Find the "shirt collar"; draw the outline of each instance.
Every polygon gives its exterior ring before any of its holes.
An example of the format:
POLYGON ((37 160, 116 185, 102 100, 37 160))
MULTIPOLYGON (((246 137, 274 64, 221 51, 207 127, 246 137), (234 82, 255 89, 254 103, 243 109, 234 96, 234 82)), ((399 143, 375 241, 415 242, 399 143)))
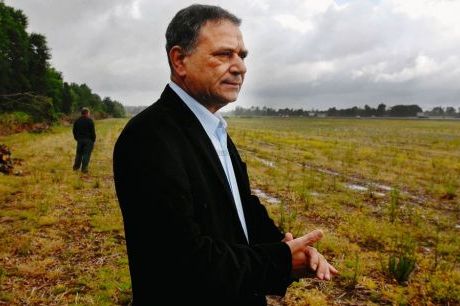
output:
POLYGON ((213 114, 209 110, 196 100, 192 97, 185 91, 175 83, 172 81, 168 84, 171 88, 181 99, 190 109, 195 115, 201 124, 208 134, 215 134, 218 128, 223 128, 224 130, 227 128, 227 124, 222 115, 218 112, 213 114))

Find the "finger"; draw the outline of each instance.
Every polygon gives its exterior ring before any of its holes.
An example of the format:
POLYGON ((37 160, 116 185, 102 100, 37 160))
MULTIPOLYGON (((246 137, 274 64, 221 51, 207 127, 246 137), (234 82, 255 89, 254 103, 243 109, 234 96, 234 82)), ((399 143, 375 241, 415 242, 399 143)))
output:
POLYGON ((337 269, 331 265, 329 263, 329 270, 333 275, 334 273, 334 275, 339 273, 337 269))
POLYGON ((328 263, 321 254, 319 260, 318 268, 316 271, 317 278, 321 280, 326 279, 326 280, 330 280, 329 264, 328 263))
POLYGON ((306 252, 306 254, 309 258, 309 267, 314 271, 316 271, 318 267, 320 258, 320 255, 315 248, 311 247, 307 247, 306 252))
POLYGON ((301 237, 300 238, 305 245, 311 245, 320 240, 324 235, 322 230, 318 229, 315 230, 301 237))
POLYGON ((331 275, 330 266, 328 262, 327 264, 327 260, 325 265, 327 266, 324 278, 326 280, 331 280, 331 275))

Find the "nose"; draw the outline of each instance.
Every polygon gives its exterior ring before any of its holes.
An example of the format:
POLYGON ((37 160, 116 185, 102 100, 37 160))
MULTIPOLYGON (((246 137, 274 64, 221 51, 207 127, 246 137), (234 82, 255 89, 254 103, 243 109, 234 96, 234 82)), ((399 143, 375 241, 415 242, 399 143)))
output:
POLYGON ((230 73, 237 75, 243 75, 246 73, 247 69, 243 57, 242 59, 239 55, 235 54, 232 58, 230 69, 229 68, 230 73))

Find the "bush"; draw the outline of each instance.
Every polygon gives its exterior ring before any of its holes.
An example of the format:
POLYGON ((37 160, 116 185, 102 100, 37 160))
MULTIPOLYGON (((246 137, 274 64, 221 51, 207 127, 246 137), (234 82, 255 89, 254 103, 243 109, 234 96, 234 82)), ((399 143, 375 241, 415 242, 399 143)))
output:
POLYGON ((32 118, 34 122, 52 122, 56 120, 56 118, 53 110, 53 106, 51 98, 45 96, 35 95, 28 93, 23 93, 19 94, 14 94, 6 96, 0 96, 0 112, 10 113, 19 112, 27 114, 32 118))
POLYGON ((9 134, 22 131, 33 124, 33 118, 29 115, 23 112, 14 112, 12 113, 6 113, 0 115, 0 128, 1 134, 9 134))
POLYGON ((14 113, 10 113, 2 114, 0 116, 0 124, 5 126, 20 125, 31 124, 33 121, 31 116, 23 112, 12 112, 14 113))

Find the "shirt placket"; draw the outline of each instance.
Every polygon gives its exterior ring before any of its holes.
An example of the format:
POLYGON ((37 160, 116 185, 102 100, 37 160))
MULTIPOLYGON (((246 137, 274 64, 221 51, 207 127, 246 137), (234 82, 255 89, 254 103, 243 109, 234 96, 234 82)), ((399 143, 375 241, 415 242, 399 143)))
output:
POLYGON ((227 146, 227 135, 226 130, 221 121, 220 122, 216 133, 221 147, 221 151, 223 155, 224 165, 224 170, 225 170, 228 182, 231 189, 240 222, 247 240, 248 238, 247 229, 245 224, 244 215, 241 204, 241 202, 234 198, 237 191, 237 186, 234 186, 234 181, 230 178, 234 177, 234 173, 229 173, 233 168, 229 154, 227 146))

